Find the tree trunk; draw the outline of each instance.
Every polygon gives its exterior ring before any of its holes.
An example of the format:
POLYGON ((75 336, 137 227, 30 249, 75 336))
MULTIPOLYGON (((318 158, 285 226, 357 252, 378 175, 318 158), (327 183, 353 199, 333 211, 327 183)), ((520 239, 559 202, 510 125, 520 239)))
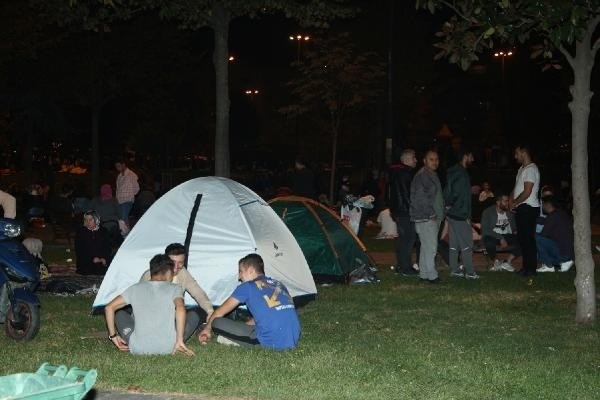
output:
POLYGON ((99 163, 99 131, 100 111, 101 107, 97 105, 93 105, 91 111, 91 126, 92 130, 91 145, 91 192, 94 196, 99 190, 99 172, 100 168, 99 163))
POLYGON ((215 1, 213 8, 213 17, 214 43, 213 63, 215 70, 216 83, 215 87, 216 91, 216 105, 215 112, 216 116, 215 133, 215 176, 230 177, 229 130, 230 102, 229 96, 228 72, 228 35, 231 16, 223 4, 219 1, 215 1))
POLYGON ((589 44, 585 41, 577 42, 575 56, 573 60, 574 83, 571 88, 572 100, 569 104, 572 116, 572 175, 574 230, 575 236, 574 240, 576 269, 575 283, 577 296, 576 321, 580 323, 590 323, 596 320, 596 301, 594 271, 594 262, 591 250, 591 237, 590 206, 588 180, 588 126, 592 93, 590 89, 591 73, 594 62, 589 44))
POLYGON ((100 115, 102 108, 105 103, 104 94, 104 65, 103 46, 104 30, 100 29, 98 33, 91 32, 92 51, 91 78, 92 84, 90 96, 91 121, 91 191, 92 195, 99 193, 99 179, 100 173, 99 150, 99 137, 100 115))
MULTIPOLYGON (((331 164, 330 181, 329 196, 330 200, 330 204, 334 204, 335 179, 336 172, 337 154, 338 130, 335 126, 333 129, 332 152, 331 164)), ((342 200, 344 199, 339 199, 342 200)))
POLYGON ((25 133, 25 144, 23 152, 23 156, 22 160, 24 173, 24 181, 20 185, 22 190, 24 187, 26 192, 29 192, 30 187, 33 182, 33 162, 34 134, 35 124, 33 121, 33 112, 26 116, 24 129, 25 133))

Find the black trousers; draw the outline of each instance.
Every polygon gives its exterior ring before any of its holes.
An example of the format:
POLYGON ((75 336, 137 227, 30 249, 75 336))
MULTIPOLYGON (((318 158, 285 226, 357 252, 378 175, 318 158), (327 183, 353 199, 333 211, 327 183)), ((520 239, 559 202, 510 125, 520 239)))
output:
POLYGON ((522 251, 524 273, 529 274, 535 274, 537 266, 537 252, 535 236, 536 220, 540 211, 539 207, 532 207, 526 204, 522 204, 516 208, 516 220, 518 241, 522 251))
POLYGON ((410 221, 410 216, 398 216, 396 219, 398 235, 396 242, 396 272, 410 271, 412 268, 411 254, 417 238, 414 222, 410 221))
MULTIPOLYGON (((493 260, 496 259, 497 251, 497 247, 500 243, 500 240, 492 236, 485 236, 482 238, 488 257, 493 260)), ((507 234, 502 236, 506 241, 508 245, 508 251, 516 257, 520 257, 521 253, 517 236, 513 234, 507 234)))

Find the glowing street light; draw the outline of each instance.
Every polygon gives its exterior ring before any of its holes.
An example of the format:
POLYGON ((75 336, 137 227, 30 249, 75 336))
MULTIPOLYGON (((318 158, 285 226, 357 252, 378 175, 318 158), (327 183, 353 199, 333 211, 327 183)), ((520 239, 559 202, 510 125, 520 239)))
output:
POLYGON ((231 62, 235 60, 235 58, 232 54, 231 56, 229 56, 228 60, 231 62))
POLYGON ((244 93, 249 96, 259 95, 258 94, 260 93, 258 89, 246 89, 244 93))
POLYGON ((301 44, 302 42, 306 42, 310 40, 310 36, 301 34, 298 34, 294 36, 290 35, 289 38, 292 41, 296 41, 297 43, 297 61, 300 62, 301 48, 301 44))
POLYGON ((494 53, 494 57, 499 58, 501 58, 501 63, 502 79, 502 83, 504 86, 505 76, 505 59, 506 57, 510 57, 514 54, 512 50, 507 50, 505 51, 498 51, 494 53))

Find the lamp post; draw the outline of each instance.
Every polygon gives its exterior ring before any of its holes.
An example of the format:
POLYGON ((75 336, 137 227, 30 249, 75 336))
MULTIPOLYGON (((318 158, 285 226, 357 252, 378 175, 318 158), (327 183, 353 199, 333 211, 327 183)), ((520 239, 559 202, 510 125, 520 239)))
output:
POLYGON ((514 54, 512 50, 508 50, 506 51, 498 51, 494 53, 494 57, 502 59, 501 60, 501 70, 502 84, 504 87, 505 81, 505 59, 506 57, 510 57, 514 54))
POLYGON ((301 50, 301 43, 310 40, 310 36, 301 34, 297 34, 296 36, 289 36, 290 41, 296 41, 297 45, 297 62, 300 62, 301 50))
POLYGON ((501 79, 502 85, 503 107, 503 117, 504 123, 503 123, 505 131, 509 129, 510 121, 511 117, 510 116, 510 101, 508 93, 505 82, 505 58, 513 56, 513 50, 499 50, 501 51, 496 51, 493 55, 501 60, 501 79))

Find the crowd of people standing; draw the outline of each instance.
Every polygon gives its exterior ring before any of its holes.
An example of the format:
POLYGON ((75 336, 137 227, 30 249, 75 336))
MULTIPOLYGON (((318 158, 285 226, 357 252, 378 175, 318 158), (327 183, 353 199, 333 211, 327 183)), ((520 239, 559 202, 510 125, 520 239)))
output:
POLYGON ((498 191, 494 196, 488 182, 475 197, 468 170, 475 160, 472 151, 463 148, 457 153, 459 162, 447 169, 444 188, 438 175, 439 158, 436 150, 428 150, 423 157, 423 165, 419 169, 415 151, 407 148, 401 152, 398 163, 390 167, 388 197, 391 214, 397 225, 395 272, 404 276, 419 276, 422 280, 432 283, 440 283, 435 261, 443 236, 441 227, 446 223, 447 231, 447 254, 442 254, 450 269, 450 276, 455 278, 480 279, 473 265, 474 235, 481 236, 482 247, 487 254, 489 269, 493 271, 505 270, 514 271, 513 260, 522 256, 522 266, 517 272, 527 278, 541 272, 559 271, 566 272, 573 266, 573 232, 570 217, 552 193, 540 193, 540 170, 532 158, 531 150, 526 144, 515 147, 514 157, 519 166, 511 192, 498 191), (480 225, 472 222, 473 198, 482 203, 491 202, 482 212, 480 225), (502 262, 496 257, 499 252, 508 252, 508 258, 502 262), (416 246, 418 265, 411 262, 412 251, 416 246), (462 263, 459 267, 459 256, 462 263))

